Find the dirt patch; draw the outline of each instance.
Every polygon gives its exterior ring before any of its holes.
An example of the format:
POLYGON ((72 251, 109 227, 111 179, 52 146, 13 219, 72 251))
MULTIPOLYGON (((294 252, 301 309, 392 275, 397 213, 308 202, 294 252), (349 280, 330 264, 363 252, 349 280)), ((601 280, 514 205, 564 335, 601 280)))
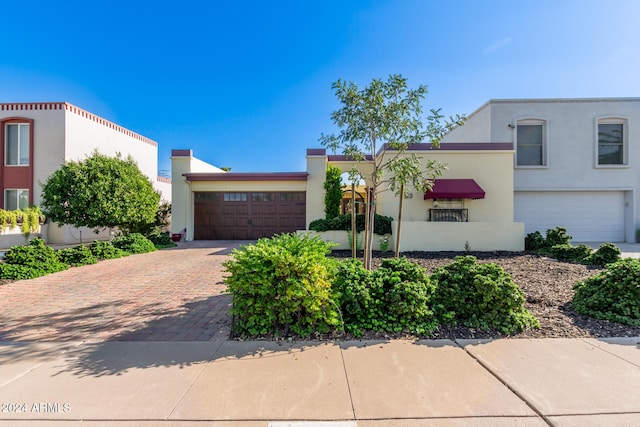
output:
MULTIPOLYGON (((539 329, 525 331, 511 336, 515 338, 588 337, 633 337, 640 336, 640 328, 591 318, 574 312, 570 304, 574 295, 573 286, 578 282, 596 274, 603 269, 597 267, 563 262, 529 253, 497 252, 469 252, 481 262, 490 262, 498 264, 508 273, 524 292, 526 298, 525 307, 533 313, 541 325, 539 329)), ((454 257, 467 254, 458 252, 408 252, 403 254, 407 259, 424 267, 430 275, 438 267, 454 262, 454 257)), ((490 338, 505 337, 498 331, 482 331, 466 328, 440 328, 435 333, 435 338, 490 338)), ((392 255, 376 253, 373 263, 375 267, 379 266, 382 259, 392 255)), ((344 258, 352 256, 350 251, 335 251, 334 256, 344 258)))

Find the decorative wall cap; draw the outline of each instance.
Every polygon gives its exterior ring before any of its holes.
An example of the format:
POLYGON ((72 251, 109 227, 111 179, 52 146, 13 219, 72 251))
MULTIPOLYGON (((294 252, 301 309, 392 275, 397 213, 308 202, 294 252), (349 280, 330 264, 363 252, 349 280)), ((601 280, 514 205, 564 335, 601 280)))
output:
POLYGON ((23 111, 46 110, 66 110, 104 126, 135 139, 153 146, 157 147, 157 142, 107 120, 87 111, 66 102, 38 102, 34 103, 0 103, 0 111, 23 111))

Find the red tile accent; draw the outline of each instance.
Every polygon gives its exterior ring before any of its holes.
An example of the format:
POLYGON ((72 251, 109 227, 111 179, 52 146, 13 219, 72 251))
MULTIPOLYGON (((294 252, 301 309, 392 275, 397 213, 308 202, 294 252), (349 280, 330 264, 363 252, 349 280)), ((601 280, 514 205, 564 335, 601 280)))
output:
POLYGON ((10 111, 13 110, 55 110, 64 109, 78 115, 115 130, 116 131, 153 146, 157 147, 157 142, 129 130, 106 120, 87 111, 66 102, 60 102, 56 103, 4 103, 0 104, 0 110, 10 111))

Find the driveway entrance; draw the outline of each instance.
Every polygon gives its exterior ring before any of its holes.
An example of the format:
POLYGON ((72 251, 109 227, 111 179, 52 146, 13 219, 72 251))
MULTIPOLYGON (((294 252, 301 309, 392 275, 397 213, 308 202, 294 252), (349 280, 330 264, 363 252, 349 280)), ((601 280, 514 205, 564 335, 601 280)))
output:
POLYGON ((226 287, 223 283, 222 264, 232 249, 239 246, 241 242, 221 241, 180 242, 178 247, 146 254, 135 255, 119 259, 102 261, 97 264, 74 268, 39 278, 0 285, 0 341, 207 341, 228 339, 230 332, 230 318, 228 314, 231 298, 223 293, 226 287))

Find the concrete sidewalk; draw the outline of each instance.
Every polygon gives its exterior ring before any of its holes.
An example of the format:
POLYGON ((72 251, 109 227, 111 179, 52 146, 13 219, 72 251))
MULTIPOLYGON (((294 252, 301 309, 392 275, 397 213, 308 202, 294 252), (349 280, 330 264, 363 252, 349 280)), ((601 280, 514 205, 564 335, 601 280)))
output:
POLYGON ((280 344, 268 341, 37 343, 0 342, 0 424, 4 426, 67 425, 76 422, 89 426, 115 425, 138 426, 170 425, 174 426, 371 427, 393 426, 640 426, 640 337, 609 339, 506 339, 491 341, 460 340, 319 342, 280 344))

